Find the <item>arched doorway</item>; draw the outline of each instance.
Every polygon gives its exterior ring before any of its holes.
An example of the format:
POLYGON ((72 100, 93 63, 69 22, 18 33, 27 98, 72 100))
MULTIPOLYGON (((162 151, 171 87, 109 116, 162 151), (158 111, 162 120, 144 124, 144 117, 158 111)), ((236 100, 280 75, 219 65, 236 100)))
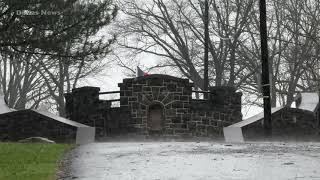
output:
POLYGON ((149 132, 154 133, 160 133, 161 129, 162 130, 164 115, 163 111, 163 107, 159 104, 154 104, 149 106, 148 117, 148 126, 149 132))

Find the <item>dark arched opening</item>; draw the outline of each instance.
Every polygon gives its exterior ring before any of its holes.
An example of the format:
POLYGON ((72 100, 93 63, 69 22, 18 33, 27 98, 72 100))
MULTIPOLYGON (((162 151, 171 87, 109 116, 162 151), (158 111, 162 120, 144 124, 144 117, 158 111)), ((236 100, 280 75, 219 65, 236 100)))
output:
POLYGON ((164 116, 163 109, 162 105, 158 104, 154 104, 149 106, 148 117, 148 128, 150 133, 160 133, 162 131, 163 125, 164 116))

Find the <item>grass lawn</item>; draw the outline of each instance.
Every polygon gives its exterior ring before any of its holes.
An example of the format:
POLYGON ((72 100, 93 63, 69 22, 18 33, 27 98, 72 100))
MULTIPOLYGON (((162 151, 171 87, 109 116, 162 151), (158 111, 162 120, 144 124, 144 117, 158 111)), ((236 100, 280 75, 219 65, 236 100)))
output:
POLYGON ((8 143, 0 143, 0 180, 55 180, 55 173, 57 169, 59 161, 63 154, 72 147, 72 145, 60 144, 30 144, 8 143))

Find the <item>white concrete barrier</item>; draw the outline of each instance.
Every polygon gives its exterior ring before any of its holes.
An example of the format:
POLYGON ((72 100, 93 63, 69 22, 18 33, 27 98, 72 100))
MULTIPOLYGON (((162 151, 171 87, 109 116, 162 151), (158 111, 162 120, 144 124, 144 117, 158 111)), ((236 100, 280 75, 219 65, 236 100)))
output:
POLYGON ((92 143, 95 141, 95 128, 73 121, 70 120, 56 115, 46 111, 37 110, 33 110, 33 111, 42 115, 48 117, 52 119, 68 125, 73 126, 77 128, 76 137, 76 144, 81 145, 85 144, 92 143))
POLYGON ((226 143, 227 142, 236 142, 240 143, 244 142, 244 138, 243 136, 241 127, 226 127, 222 129, 224 130, 223 131, 226 143))
POLYGON ((92 143, 95 141, 95 128, 93 127, 78 127, 77 129, 76 140, 76 144, 80 145, 92 143))
MULTIPOLYGON (((226 143, 227 142, 244 142, 244 138, 242 132, 242 127, 244 127, 248 125, 256 122, 264 118, 264 114, 262 111, 261 113, 239 122, 224 128, 223 130, 226 143)), ((299 93, 297 97, 295 98, 296 104, 296 108, 299 109, 314 112, 317 110, 317 106, 319 105, 319 97, 318 93, 306 92, 304 93, 299 93)), ((273 114, 279 111, 285 107, 275 107, 271 109, 271 113, 273 114)))
MULTIPOLYGON (((264 114, 262 111, 261 113, 239 122, 231 125, 227 127, 223 128, 224 136, 226 142, 244 142, 244 138, 242 132, 242 127, 243 127, 256 122, 264 118, 264 114)), ((285 107, 274 107, 276 108, 272 108, 271 111, 272 114, 284 108, 285 107)))
POLYGON ((0 114, 9 113, 7 112, 11 112, 14 111, 10 109, 5 102, 4 97, 3 95, 0 95, 0 114))
POLYGON ((315 112, 317 107, 319 103, 319 98, 318 93, 299 93, 301 94, 297 97, 300 98, 300 104, 297 105, 298 110, 299 109, 306 110, 313 112, 315 112))

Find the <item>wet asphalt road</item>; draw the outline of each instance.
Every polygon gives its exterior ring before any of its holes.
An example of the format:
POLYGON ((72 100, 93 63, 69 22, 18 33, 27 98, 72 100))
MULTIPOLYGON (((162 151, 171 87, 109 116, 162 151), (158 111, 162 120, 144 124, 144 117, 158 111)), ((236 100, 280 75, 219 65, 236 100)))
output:
POLYGON ((233 179, 237 180, 258 179, 263 179, 267 180, 274 179, 320 179, 320 143, 260 143, 234 144, 229 144, 209 142, 107 142, 105 143, 96 143, 78 147, 76 148, 68 155, 64 174, 61 179, 92 180, 215 180, 226 180, 233 179))

